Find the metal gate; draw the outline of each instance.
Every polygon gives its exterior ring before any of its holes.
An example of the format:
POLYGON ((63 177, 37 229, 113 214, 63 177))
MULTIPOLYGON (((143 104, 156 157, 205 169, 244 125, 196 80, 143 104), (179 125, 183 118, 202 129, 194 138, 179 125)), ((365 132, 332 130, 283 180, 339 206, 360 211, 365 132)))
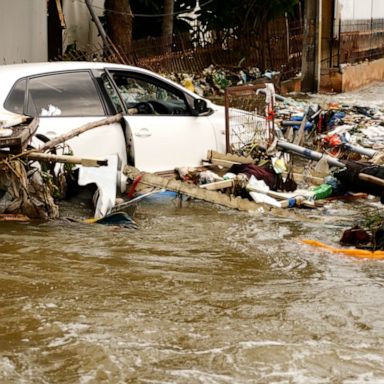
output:
POLYGON ((273 137, 273 105, 266 102, 266 94, 260 90, 266 90, 266 84, 251 85, 232 87, 227 88, 225 92, 225 117, 226 139, 226 152, 245 156, 252 155, 253 150, 259 146, 268 145, 273 137))

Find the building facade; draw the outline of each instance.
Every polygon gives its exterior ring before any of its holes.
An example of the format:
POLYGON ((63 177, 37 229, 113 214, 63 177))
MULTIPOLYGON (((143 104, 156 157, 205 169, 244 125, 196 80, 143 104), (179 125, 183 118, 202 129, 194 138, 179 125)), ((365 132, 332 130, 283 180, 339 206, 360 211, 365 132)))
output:
MULTIPOLYGON (((61 56, 69 46, 74 45, 78 49, 84 49, 99 44, 99 38, 96 27, 92 20, 84 0, 0 0, 0 64, 7 64, 27 62, 37 62, 51 60, 61 56)), ((104 0, 90 0, 97 16, 102 16, 104 11, 104 0)))

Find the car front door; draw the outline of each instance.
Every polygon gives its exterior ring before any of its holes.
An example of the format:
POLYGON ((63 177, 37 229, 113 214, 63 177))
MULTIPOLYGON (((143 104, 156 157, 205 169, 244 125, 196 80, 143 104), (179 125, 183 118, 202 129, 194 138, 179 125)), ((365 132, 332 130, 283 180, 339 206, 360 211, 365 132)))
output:
POLYGON ((154 77, 129 71, 115 70, 109 70, 108 72, 118 92, 125 109, 126 133, 129 156, 134 166, 143 171, 151 172, 171 170, 176 167, 193 166, 198 166, 207 155, 207 151, 216 148, 216 140, 213 126, 207 116, 197 116, 193 115, 185 94, 175 87, 154 77))

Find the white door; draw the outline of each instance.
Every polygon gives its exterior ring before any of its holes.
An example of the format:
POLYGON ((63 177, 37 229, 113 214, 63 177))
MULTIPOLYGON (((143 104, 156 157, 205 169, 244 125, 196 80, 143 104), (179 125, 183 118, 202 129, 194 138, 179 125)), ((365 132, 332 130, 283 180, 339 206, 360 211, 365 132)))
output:
POLYGON ((129 157, 133 162, 135 167, 142 171, 149 172, 171 170, 176 167, 187 166, 199 166, 206 157, 208 150, 217 148, 213 125, 207 116, 194 116, 183 91, 160 79, 146 75, 127 71, 111 70, 109 72, 118 90, 125 109, 126 132, 129 157))
MULTIPOLYGON (((28 94, 27 111, 29 115, 39 115, 39 125, 37 133, 45 136, 50 139, 66 133, 87 123, 100 120, 106 117, 103 104, 90 72, 86 70, 81 71, 59 72, 35 76, 29 79, 28 88, 28 94)), ((86 132, 68 141, 74 154, 78 156, 99 158, 108 155, 117 154, 122 168, 126 163, 126 151, 124 134, 121 124, 117 123, 106 126, 102 126, 86 132)))
POLYGON ((149 172, 171 170, 176 167, 187 166, 193 167, 201 165, 203 159, 207 159, 207 151, 216 148, 216 143, 213 128, 208 118, 201 116, 174 116, 150 115, 146 116, 136 115, 126 117, 127 124, 129 132, 129 143, 133 151, 135 167, 141 170, 149 172))

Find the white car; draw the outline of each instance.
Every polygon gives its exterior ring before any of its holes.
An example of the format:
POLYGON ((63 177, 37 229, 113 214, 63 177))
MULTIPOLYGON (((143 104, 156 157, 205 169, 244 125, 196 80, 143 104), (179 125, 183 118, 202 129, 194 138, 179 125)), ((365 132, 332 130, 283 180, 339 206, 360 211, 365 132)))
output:
POLYGON ((86 157, 100 157, 113 154, 118 154, 120 170, 128 163, 143 171, 152 172, 170 170, 176 167, 201 165, 201 160, 205 158, 208 150, 213 149, 221 152, 225 151, 225 117, 224 108, 200 97, 179 85, 150 71, 131 66, 104 63, 82 62, 54 62, 8 65, 0 65, 0 113, 7 112, 39 117, 38 133, 50 139, 87 123, 121 112, 124 117, 122 123, 105 126, 88 131, 67 142, 76 155, 86 157))

